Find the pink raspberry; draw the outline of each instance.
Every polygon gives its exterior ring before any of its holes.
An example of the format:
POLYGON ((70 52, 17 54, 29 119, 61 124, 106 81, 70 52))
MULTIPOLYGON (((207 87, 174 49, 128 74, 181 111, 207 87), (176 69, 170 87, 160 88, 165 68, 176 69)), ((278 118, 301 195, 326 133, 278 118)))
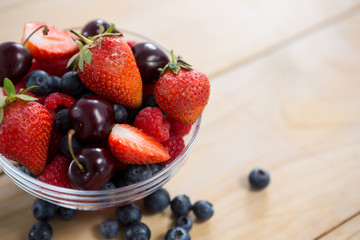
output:
POLYGON ((127 41, 127 43, 130 47, 130 48, 134 46, 136 43, 136 41, 127 41))
POLYGON ((44 105, 48 110, 51 115, 54 121, 57 111, 65 107, 66 108, 71 108, 71 107, 76 100, 76 99, 71 96, 67 95, 67 94, 55 92, 56 93, 52 93, 47 96, 44 101, 44 105))
POLYGON ((189 133, 191 129, 191 125, 186 125, 179 121, 169 116, 167 116, 166 119, 170 124, 171 125, 170 129, 170 133, 175 135, 183 137, 189 133))
POLYGON ((70 182, 67 174, 70 163, 70 159, 66 157, 61 155, 57 155, 50 164, 45 167, 45 169, 41 175, 39 175, 37 179, 43 182, 60 187, 71 188, 73 189, 70 182))
POLYGON ((170 164, 181 152, 184 149, 185 145, 184 139, 180 136, 171 134, 168 140, 164 142, 161 143, 168 152, 171 157, 169 160, 160 163, 165 164, 170 164))
POLYGON ((163 115, 161 110, 157 107, 147 107, 143 109, 142 109, 135 118, 134 124, 132 124, 136 127, 141 129, 148 134, 154 137, 160 142, 161 142, 165 141, 169 139, 169 131, 170 125, 167 121, 163 119, 163 115))

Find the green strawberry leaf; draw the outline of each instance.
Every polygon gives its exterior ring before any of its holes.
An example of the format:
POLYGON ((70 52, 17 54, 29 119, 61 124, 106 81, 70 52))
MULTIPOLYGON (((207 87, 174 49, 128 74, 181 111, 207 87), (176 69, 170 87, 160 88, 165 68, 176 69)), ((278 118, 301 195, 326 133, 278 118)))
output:
POLYGON ((5 104, 6 100, 6 96, 2 96, 1 98, 0 96, 0 108, 2 108, 5 104))
POLYGON ((101 24, 97 24, 97 25, 99 28, 99 34, 101 34, 105 32, 105 27, 101 24))
POLYGON ((78 64, 79 69, 83 72, 84 72, 84 54, 80 53, 79 55, 78 64))
POLYGON ((28 95, 22 94, 17 94, 16 96, 21 99, 27 101, 35 101, 39 99, 28 95))
POLYGON ((79 53, 74 54, 69 60, 66 67, 67 69, 75 60, 76 62, 76 59, 79 55, 81 53, 77 52, 79 53))
POLYGON ((0 124, 1 124, 4 117, 4 112, 3 108, 0 108, 0 124))
POLYGON ((15 93, 15 88, 13 84, 10 79, 6 78, 4 80, 4 88, 6 93, 10 98, 14 97, 16 92, 15 93))
POLYGON ((90 64, 92 60, 92 55, 91 51, 87 48, 86 48, 83 53, 85 62, 88 64, 90 64))
POLYGON ((192 71, 192 66, 188 63, 180 56, 179 55, 176 60, 174 53, 174 52, 175 51, 171 50, 171 57, 172 61, 162 68, 159 68, 158 71, 163 75, 167 69, 169 69, 173 71, 173 73, 177 75, 181 68, 192 71))

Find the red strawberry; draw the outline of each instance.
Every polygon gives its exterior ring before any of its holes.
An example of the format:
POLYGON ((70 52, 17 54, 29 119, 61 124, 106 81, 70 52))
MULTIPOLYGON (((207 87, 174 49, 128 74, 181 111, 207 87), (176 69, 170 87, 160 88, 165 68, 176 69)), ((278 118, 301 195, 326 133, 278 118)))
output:
POLYGON ((42 104, 32 101, 35 99, 23 93, 25 92, 21 92, 15 95, 15 88, 9 79, 5 79, 4 83, 4 87, 8 96, 6 97, 0 97, 0 153, 9 159, 17 162, 23 165, 29 170, 36 175, 38 175, 44 170, 47 159, 48 148, 52 123, 51 117, 47 109, 42 104))
POLYGON ((34 59, 31 68, 29 72, 36 70, 42 70, 46 72, 50 75, 61 77, 67 72, 70 70, 67 68, 67 64, 71 56, 66 57, 52 60, 48 60, 34 59))
POLYGON ((172 63, 170 63, 162 70, 163 74, 155 85, 154 93, 156 101, 160 107, 169 115, 187 125, 191 125, 199 118, 208 102, 210 93, 210 83, 208 79, 204 74, 193 69, 179 56, 177 60, 175 59, 173 51, 171 51, 172 57, 172 63))
POLYGON ((24 43, 25 41, 25 46, 27 47, 34 59, 43 60, 49 60, 65 58, 69 58, 78 51, 78 45, 74 42, 72 38, 72 34, 64 30, 58 28, 54 26, 48 25, 44 23, 38 22, 27 22, 24 26, 23 34, 21 42, 24 43), (47 27, 45 32, 35 31, 42 26, 47 26, 47 27), (29 36, 31 37, 26 41, 29 36), (35 33, 31 36, 30 36, 33 33, 35 33))
POLYGON ((113 128, 111 133, 109 137, 109 147, 112 152, 117 159, 125 163, 130 164, 148 164, 160 162, 168 160, 170 156, 166 150, 156 139, 133 126, 126 124, 116 124, 113 128))
POLYGON ((111 33, 113 25, 104 34, 95 36, 90 40, 78 34, 78 36, 87 44, 80 49, 80 53, 74 55, 72 59, 78 56, 78 61, 77 65, 78 69, 78 75, 85 86, 95 93, 109 100, 129 108, 136 108, 140 106, 142 102, 142 79, 133 54, 130 47, 122 38, 115 36, 111 33))
POLYGON ((74 189, 73 188, 69 180, 68 175, 68 169, 71 162, 71 160, 70 159, 66 157, 61 155, 56 155, 58 156, 55 156, 51 163, 45 167, 45 169, 42 173, 37 179, 43 182, 53 185, 61 187, 70 188, 74 189))

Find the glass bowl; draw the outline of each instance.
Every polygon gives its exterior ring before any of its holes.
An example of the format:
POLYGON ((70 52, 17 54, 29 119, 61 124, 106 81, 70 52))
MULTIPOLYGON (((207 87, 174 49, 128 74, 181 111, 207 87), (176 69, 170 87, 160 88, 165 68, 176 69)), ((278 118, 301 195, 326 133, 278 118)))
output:
MULTIPOLYGON (((143 198, 160 188, 174 176, 185 163, 193 146, 200 127, 201 117, 193 124, 191 131, 185 138, 185 148, 173 162, 151 177, 143 181, 123 187, 110 190, 78 190, 59 187, 42 182, 24 173, 4 156, 0 154, 0 166, 4 172, 14 183, 27 192, 34 196, 48 201, 57 205, 73 209, 84 210, 99 210, 124 205, 143 198)), ((136 33, 120 29, 120 31, 124 34, 123 38, 127 41, 144 42, 151 42, 168 54, 170 54, 169 50, 158 43, 146 37, 136 33)))

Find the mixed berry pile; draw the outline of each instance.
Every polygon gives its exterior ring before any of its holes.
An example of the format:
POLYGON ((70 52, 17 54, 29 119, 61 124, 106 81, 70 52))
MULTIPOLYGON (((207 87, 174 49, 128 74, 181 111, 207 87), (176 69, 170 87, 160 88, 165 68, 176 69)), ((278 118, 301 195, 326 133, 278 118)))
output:
POLYGON ((132 184, 150 177, 174 160, 185 147, 184 137, 191 131, 191 127, 201 115, 209 99, 210 85, 207 77, 171 51, 170 60, 166 53, 150 42, 127 42, 116 28, 102 20, 96 20, 90 22, 83 27, 80 34, 74 31, 65 31, 54 26, 38 22, 29 22, 25 24, 21 43, 9 42, 0 44, 0 153, 6 157, 19 163, 24 170, 41 181, 61 187, 89 190, 107 189, 132 184))

